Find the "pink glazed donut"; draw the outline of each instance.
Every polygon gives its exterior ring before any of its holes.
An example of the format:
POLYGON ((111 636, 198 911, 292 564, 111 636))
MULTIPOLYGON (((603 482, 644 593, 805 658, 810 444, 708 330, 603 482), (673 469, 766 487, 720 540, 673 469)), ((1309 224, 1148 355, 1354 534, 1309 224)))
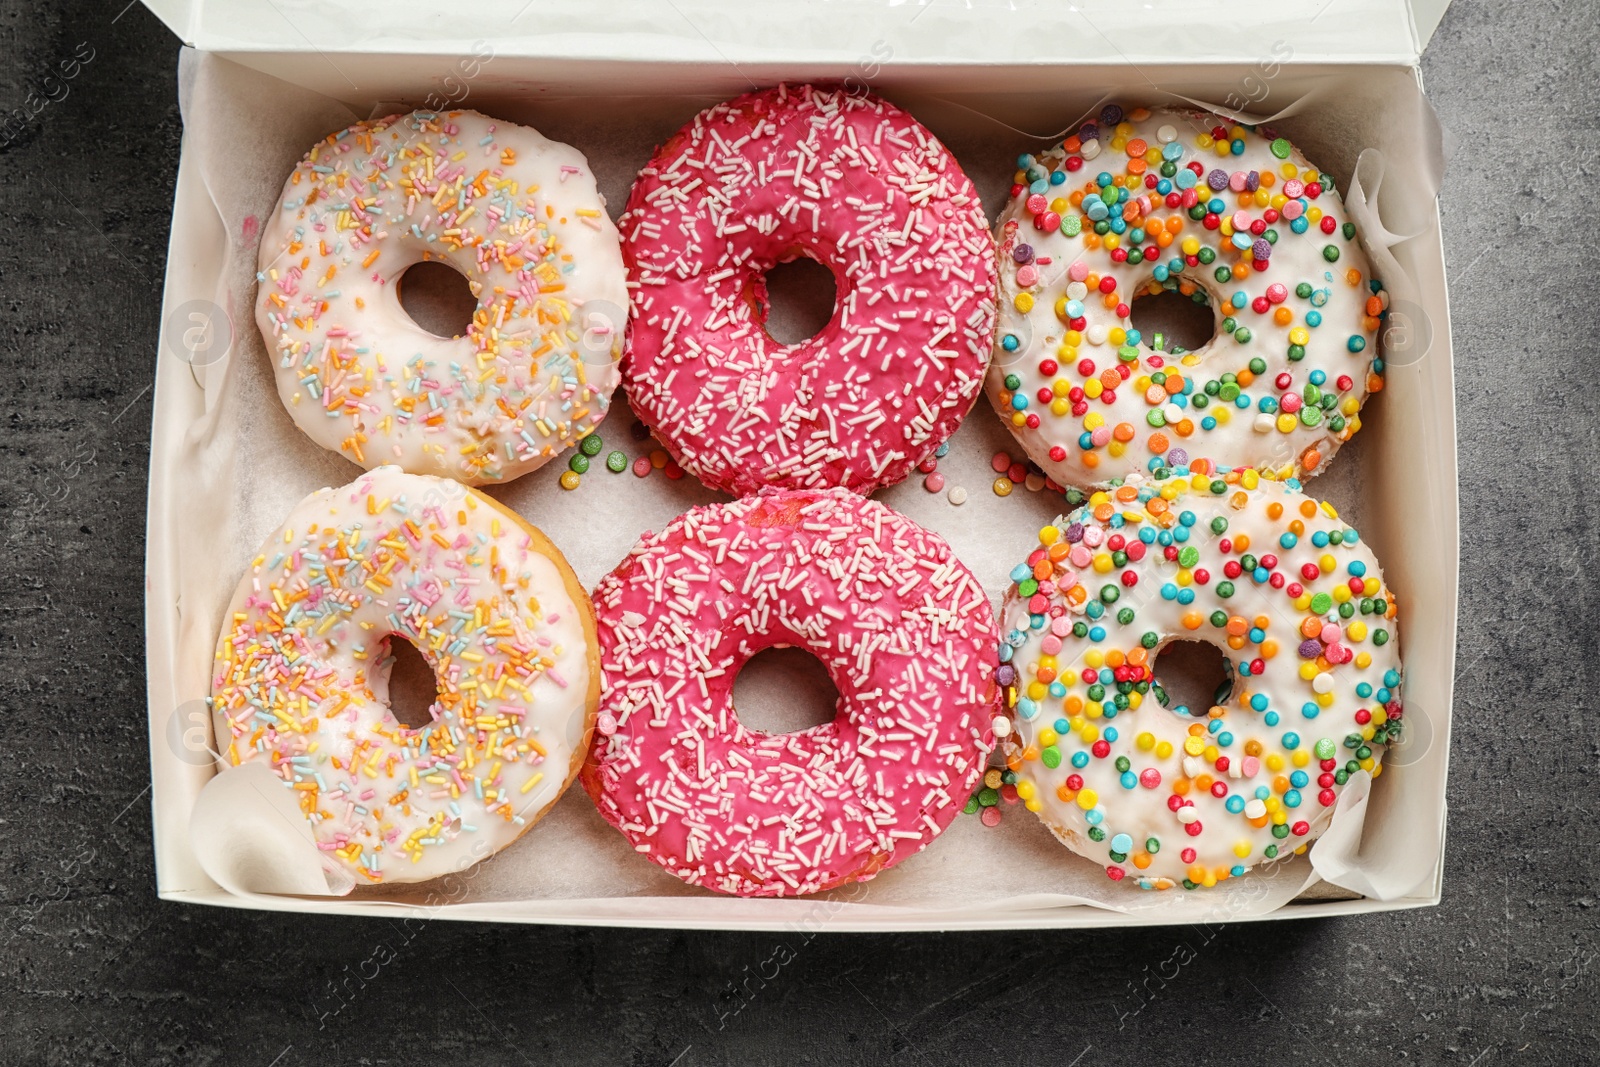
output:
POLYGON ((720 892, 749 896, 793 896, 865 880, 926 846, 961 811, 993 746, 992 717, 998 708, 991 653, 999 631, 982 586, 941 539, 882 505, 839 490, 766 492, 729 503, 690 509, 658 535, 647 533, 595 592, 604 679, 601 716, 581 779, 603 815, 642 853, 682 880, 720 892), (748 659, 765 648, 805 648, 823 663, 840 694, 834 720, 804 731, 767 735, 741 725, 732 700, 733 681, 748 659))
POLYGON ((658 150, 636 182, 620 224, 635 302, 623 378, 631 404, 681 464, 709 487, 740 495, 766 488, 845 488, 864 494, 901 480, 953 433, 982 389, 996 318, 994 250, 979 198, 951 153, 913 117, 876 97, 801 85, 751 93, 703 112, 658 150), (833 271, 838 297, 832 319, 818 335, 793 346, 777 342, 767 333, 766 271, 805 255, 833 271))

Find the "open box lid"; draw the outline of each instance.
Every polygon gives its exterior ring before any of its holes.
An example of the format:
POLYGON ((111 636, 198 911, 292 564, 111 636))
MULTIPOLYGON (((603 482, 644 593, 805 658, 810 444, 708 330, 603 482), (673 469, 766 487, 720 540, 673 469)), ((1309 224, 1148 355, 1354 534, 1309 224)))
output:
POLYGON ((794 61, 838 66, 841 77, 860 65, 963 66, 1078 64, 1349 62, 1415 65, 1450 0, 1289 0, 1252 7, 1242 20, 1239 5, 1221 0, 1152 0, 1136 6, 1121 0, 1052 0, 788 0, 780 5, 723 0, 493 0, 471 5, 442 5, 411 0, 359 0, 333 5, 310 0, 143 0, 187 44, 297 82, 327 79, 336 96, 379 87, 360 85, 367 55, 492 55, 547 59, 558 68, 573 60, 625 63, 720 64, 742 68, 794 61))

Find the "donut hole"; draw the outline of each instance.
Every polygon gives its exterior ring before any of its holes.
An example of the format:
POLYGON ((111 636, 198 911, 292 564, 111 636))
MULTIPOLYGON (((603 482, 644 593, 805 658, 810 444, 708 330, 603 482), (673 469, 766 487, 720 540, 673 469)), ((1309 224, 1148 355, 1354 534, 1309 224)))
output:
POLYGON ((800 344, 814 337, 824 329, 834 316, 837 302, 837 285, 833 272, 817 260, 802 255, 772 266, 754 287, 752 304, 756 320, 773 340, 784 345, 800 344))
POLYGON ((376 683, 387 681, 387 701, 392 715, 405 729, 427 729, 433 722, 432 708, 437 700, 437 687, 434 669, 415 646, 403 638, 390 639, 387 653, 379 668, 384 677, 374 679, 374 690, 382 694, 376 683))
POLYGON ((419 328, 435 336, 450 339, 462 337, 467 333, 477 307, 477 300, 466 277, 447 263, 426 259, 406 269, 396 281, 396 296, 403 310, 419 328))
MULTIPOLYGON (((1204 717, 1213 705, 1226 703, 1233 688, 1232 671, 1222 651, 1214 645, 1206 642, 1179 639, 1168 644, 1159 653, 1154 664, 1155 686, 1165 694, 1165 707, 1177 714, 1204 717)), ((1154 694, 1159 703, 1162 695, 1154 694)))
POLYGON ((768 735, 800 732, 831 722, 836 716, 839 694, 822 663, 807 650, 793 647, 774 647, 760 651, 747 662, 735 678, 733 686, 734 710, 742 725, 752 731, 768 735))
POLYGON ((1130 322, 1140 332, 1142 345, 1174 354, 1195 351, 1209 344, 1218 333, 1219 325, 1205 289, 1196 288, 1192 295, 1185 295, 1175 289, 1163 289, 1148 295, 1141 289, 1131 306, 1130 322))

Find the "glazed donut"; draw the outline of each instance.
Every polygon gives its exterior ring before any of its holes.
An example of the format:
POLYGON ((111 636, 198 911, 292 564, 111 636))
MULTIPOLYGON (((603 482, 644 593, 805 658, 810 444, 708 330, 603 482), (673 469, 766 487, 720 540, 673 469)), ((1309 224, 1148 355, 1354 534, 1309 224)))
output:
POLYGON ((1002 319, 986 391, 1029 457, 1062 485, 1095 486, 1202 457, 1219 464, 1273 471, 1281 480, 1315 473, 1358 428, 1364 397, 1383 388, 1375 339, 1390 297, 1375 278, 1329 174, 1317 171, 1282 137, 1195 110, 1122 110, 1113 104, 1048 153, 1021 156, 1010 203, 997 225, 1002 319), (1137 298, 1173 290, 1212 307, 1219 326, 1215 339, 1195 352, 1167 349, 1128 321, 1137 298))
POLYGON ((954 158, 933 135, 902 110, 871 95, 783 86, 737 98, 702 113, 658 150, 635 184, 620 226, 635 302, 623 380, 633 408, 682 466, 712 488, 743 495, 760 489, 844 487, 863 494, 901 480, 952 434, 980 392, 994 332, 994 253, 980 201, 954 158), (766 332, 768 269, 801 256, 813 257, 834 272, 838 297, 832 319, 818 335, 797 345, 781 345, 766 332))
POLYGON ((359 123, 316 144, 286 181, 279 208, 264 226, 259 253, 257 321, 271 351, 281 398, 297 424, 311 439, 369 469, 385 463, 474 484, 505 481, 533 470, 589 433, 603 417, 617 382, 627 304, 626 282, 617 235, 583 154, 533 130, 466 111, 418 112, 359 123), (466 277, 478 302, 465 337, 442 338, 416 326, 399 303, 399 278, 424 259, 444 262, 466 277))
POLYGON ((1303 496, 1296 482, 1273 482, 1248 469, 1206 474, 1201 463, 1158 481, 1137 480, 1092 495, 1086 505, 1043 529, 1038 544, 1015 569, 1002 612, 999 681, 1006 689, 1010 718, 998 723, 1021 798, 1071 850, 1103 864, 1110 877, 1153 889, 1210 886, 1305 847, 1326 829, 1341 789, 1353 774, 1380 775, 1382 747, 1398 738, 1403 723, 1395 600, 1369 547, 1329 507, 1303 496), (1209 642, 1223 651, 1232 679, 1208 711, 1173 707, 1152 670, 1162 649, 1178 640, 1209 642))
POLYGON ((572 782, 584 756, 599 696, 600 676, 592 607, 562 554, 536 529, 494 500, 450 480, 406 474, 390 466, 375 469, 343 488, 318 490, 296 506, 282 528, 269 537, 235 593, 217 648, 211 705, 222 757, 231 766, 264 759, 298 799, 319 848, 364 882, 417 882, 459 870, 505 847, 538 820, 572 782), (395 718, 388 701, 391 638, 410 641, 434 669, 438 691, 430 725, 410 729, 395 718))
POLYGON ((992 748, 991 719, 997 707, 992 648, 999 635, 985 591, 943 540, 883 506, 842 491, 769 491, 726 504, 693 508, 657 535, 647 533, 595 592, 604 655, 605 695, 583 781, 602 814, 638 851, 686 882, 732 895, 795 896, 867 879, 928 845, 962 809, 992 748), (786 645, 806 649, 822 661, 840 694, 835 719, 808 730, 772 736, 741 725, 731 699, 735 675, 756 652, 786 645))

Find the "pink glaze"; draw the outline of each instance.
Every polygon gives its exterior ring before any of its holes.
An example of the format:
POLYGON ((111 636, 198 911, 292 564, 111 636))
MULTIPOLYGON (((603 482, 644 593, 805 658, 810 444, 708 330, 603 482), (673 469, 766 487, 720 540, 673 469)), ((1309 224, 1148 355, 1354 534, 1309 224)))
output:
POLYGON ((775 896, 806 894, 871 876, 925 847, 962 809, 993 745, 991 718, 997 709, 992 657, 999 633, 987 595, 943 540, 884 506, 840 491, 769 491, 726 504, 692 508, 657 535, 647 533, 594 593, 605 677, 601 711, 616 727, 597 733, 581 777, 603 816, 640 851, 684 881, 726 893, 775 896), (807 730, 774 736, 747 729, 736 716, 731 695, 735 676, 755 653, 773 646, 805 647, 823 663, 840 694, 835 720, 807 730))
POLYGON ((955 430, 982 388, 995 325, 995 252, 980 201, 955 159, 929 131, 896 107, 870 95, 780 85, 704 111, 659 149, 634 186, 620 225, 634 302, 624 380, 632 405, 682 465, 708 486, 740 495, 762 489, 844 487, 863 494, 901 480, 955 430), (785 346, 766 333, 768 269, 806 255, 833 270, 838 297, 833 318, 817 337, 785 346))

